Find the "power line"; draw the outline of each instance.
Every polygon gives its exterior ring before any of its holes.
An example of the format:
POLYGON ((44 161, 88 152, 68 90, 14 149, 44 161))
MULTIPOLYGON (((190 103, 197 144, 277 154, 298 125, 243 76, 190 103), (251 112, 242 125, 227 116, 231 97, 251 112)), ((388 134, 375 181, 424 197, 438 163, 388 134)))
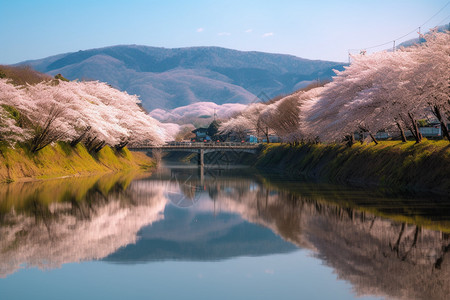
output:
POLYGON ((450 16, 449 14, 448 16, 447 16, 438 23, 438 26, 441 25, 445 24, 444 23, 445 20, 446 22, 446 18, 447 20, 450 16))
POLYGON ((415 28, 415 29, 408 33, 396 39, 394 39, 394 42, 403 38, 415 32, 417 32, 418 29, 419 31, 422 26, 418 27, 415 28))
MULTIPOLYGON (((421 27, 422 27, 430 21, 447 7, 450 3, 450 1, 448 1, 441 9, 426 21, 421 25, 420 26, 413 29, 413 30, 406 34, 400 37, 384 43, 373 46, 368 47, 364 48, 360 48, 366 50, 376 48, 387 45, 393 43, 393 49, 395 52, 395 42, 419 30, 419 35, 420 33, 420 31, 421 27)), ((437 24, 440 24, 447 19, 450 15, 448 16, 440 22, 437 24)), ((348 52, 356 50, 361 50, 359 49, 349 49, 348 52)))
POLYGON ((381 44, 369 47, 363 48, 364 49, 370 49, 379 47, 387 45, 392 43, 392 41, 391 41, 381 44))
POLYGON ((427 23, 437 15, 450 4, 450 1, 448 2, 436 13, 431 17, 424 23, 421 25, 419 26, 421 27, 427 23))

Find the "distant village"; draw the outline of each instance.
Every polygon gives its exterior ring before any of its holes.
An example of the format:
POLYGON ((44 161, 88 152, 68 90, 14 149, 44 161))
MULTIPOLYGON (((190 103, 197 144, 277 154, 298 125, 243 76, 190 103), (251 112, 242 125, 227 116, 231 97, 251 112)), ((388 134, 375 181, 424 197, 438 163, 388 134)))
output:
MULTIPOLYGON (((282 141, 280 139, 276 134, 272 133, 269 134, 269 140, 265 137, 260 137, 255 130, 249 130, 243 134, 240 132, 235 132, 233 131, 222 135, 219 130, 220 124, 215 120, 207 127, 199 127, 192 131, 191 130, 190 140, 184 140, 186 143, 187 141, 194 142, 202 142, 209 143, 214 142, 218 143, 223 142, 267 143, 277 143, 282 141)), ((420 120, 419 130, 422 136, 431 139, 440 139, 443 137, 440 123, 437 121, 420 120)), ((388 132, 381 131, 376 133, 375 137, 379 140, 394 139, 398 137, 388 132)), ((355 139, 366 139, 366 133, 354 132, 355 139)), ((406 137, 411 137, 414 135, 409 130, 405 132, 406 137)), ((447 125, 448 130, 450 130, 450 122, 447 125)))

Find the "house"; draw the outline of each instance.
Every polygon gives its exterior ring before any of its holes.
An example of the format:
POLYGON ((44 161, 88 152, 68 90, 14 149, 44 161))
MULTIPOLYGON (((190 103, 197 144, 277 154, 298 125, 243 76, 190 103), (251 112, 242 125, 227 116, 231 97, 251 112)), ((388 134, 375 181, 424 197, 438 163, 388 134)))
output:
POLYGON ((201 127, 191 131, 196 135, 195 140, 196 141, 200 141, 209 140, 211 139, 207 136, 207 132, 208 128, 205 128, 201 127))
POLYGON ((246 140, 246 142, 252 143, 256 143, 258 142, 258 138, 254 135, 247 135, 246 140))
MULTIPOLYGON (((269 137, 269 143, 278 143, 280 142, 280 138, 276 135, 270 134, 269 137)), ((263 138, 262 141, 263 143, 267 143, 267 138, 263 138)))

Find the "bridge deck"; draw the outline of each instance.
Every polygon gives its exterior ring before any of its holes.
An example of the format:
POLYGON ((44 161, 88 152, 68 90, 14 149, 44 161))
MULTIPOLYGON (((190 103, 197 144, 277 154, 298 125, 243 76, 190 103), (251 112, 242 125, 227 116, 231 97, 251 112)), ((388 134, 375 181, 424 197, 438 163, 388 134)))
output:
POLYGON ((223 149, 227 149, 244 150, 242 149, 256 150, 259 146, 259 144, 251 143, 234 143, 230 142, 216 143, 215 142, 211 143, 191 142, 193 143, 179 142, 181 143, 171 143, 160 146, 149 145, 145 145, 135 146, 129 147, 130 150, 150 150, 154 149, 169 150, 174 150, 178 149, 191 150, 198 149, 196 150, 207 149, 214 149, 218 150, 223 149))
POLYGON ((132 151, 143 151, 148 152, 153 150, 170 151, 181 151, 194 152, 198 153, 198 160, 199 166, 204 166, 204 154, 212 152, 229 152, 240 153, 245 152, 249 153, 256 154, 260 144, 248 143, 228 143, 230 142, 218 143, 213 142, 211 143, 196 143, 194 142, 190 143, 186 142, 178 143, 173 142, 162 146, 144 145, 131 147, 127 148, 132 151))

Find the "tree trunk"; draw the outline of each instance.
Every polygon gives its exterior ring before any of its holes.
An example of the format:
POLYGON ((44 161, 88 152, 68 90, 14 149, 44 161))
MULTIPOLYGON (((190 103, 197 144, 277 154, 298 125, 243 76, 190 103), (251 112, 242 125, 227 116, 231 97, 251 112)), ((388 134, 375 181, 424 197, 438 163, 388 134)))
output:
POLYGON ((93 137, 95 138, 90 139, 92 138, 88 138, 86 141, 85 145, 86 149, 90 152, 92 151, 94 142, 96 141, 97 137, 93 137))
POLYGON ((371 138, 376 145, 378 145, 378 142, 374 135, 369 131, 370 132, 368 132, 371 138))
POLYGON ((115 146, 115 149, 118 151, 122 150, 129 142, 127 141, 123 141, 125 142, 120 142, 119 144, 115 146))
POLYGON ((59 140, 65 133, 59 132, 52 127, 54 121, 63 115, 64 109, 60 107, 53 106, 50 109, 46 120, 45 121, 43 126, 37 125, 32 125, 35 129, 34 137, 30 142, 30 151, 34 153, 37 152, 53 142, 59 140))
POLYGON ((417 143, 417 139, 418 139, 415 132, 411 126, 407 126, 407 131, 408 129, 411 133, 413 137, 416 141, 417 143))
POLYGON ((404 223, 402 223, 401 229, 397 240, 394 246, 390 245, 391 246, 391 250, 396 252, 398 258, 399 256, 400 244, 402 236, 403 236, 405 230, 406 224, 404 223))
POLYGON ((450 135, 447 127, 445 123, 443 118, 442 117, 439 107, 436 105, 434 105, 433 108, 432 108, 435 115, 436 116, 440 123, 442 132, 442 136, 446 138, 450 141, 450 135))
POLYGON ((266 126, 265 135, 267 140, 267 144, 269 144, 270 143, 268 131, 268 129, 266 126))
POLYGON ((354 133, 352 133, 346 137, 347 141, 347 145, 348 147, 352 147, 355 142, 354 135, 354 133))
POLYGON ((442 251, 442 255, 437 259, 434 265, 434 268, 437 269, 441 269, 442 264, 444 260, 445 255, 449 252, 450 252, 450 244, 446 245, 448 246, 443 247, 442 251))
POLYGON ((419 129, 416 121, 413 117, 411 113, 408 113, 408 115, 410 119, 412 124, 412 128, 414 132, 414 134, 413 134, 416 140, 416 143, 420 143, 422 140, 422 136, 419 129))
POLYGON ((94 146, 92 150, 94 153, 98 153, 106 144, 106 142, 102 141, 99 142, 99 143, 95 145, 95 148, 94 146))
POLYGON ((405 261, 413 248, 415 248, 417 243, 420 230, 420 227, 418 226, 416 226, 414 237, 413 241, 410 248, 404 255, 401 260, 404 261, 405 261))
POLYGON ((406 136, 402 127, 399 122, 396 122, 396 124, 399 129, 401 136, 402 142, 407 142, 406 136))
POLYGON ((49 120, 46 123, 44 128, 41 128, 39 125, 35 131, 36 132, 34 137, 31 142, 31 152, 35 153, 43 148, 47 145, 51 143, 51 139, 49 138, 50 132, 50 126, 52 122, 53 121, 49 120))
POLYGON ((71 141, 70 146, 74 147, 83 140, 87 133, 90 131, 91 127, 92 126, 88 126, 83 132, 83 133, 78 136, 78 137, 71 141))

